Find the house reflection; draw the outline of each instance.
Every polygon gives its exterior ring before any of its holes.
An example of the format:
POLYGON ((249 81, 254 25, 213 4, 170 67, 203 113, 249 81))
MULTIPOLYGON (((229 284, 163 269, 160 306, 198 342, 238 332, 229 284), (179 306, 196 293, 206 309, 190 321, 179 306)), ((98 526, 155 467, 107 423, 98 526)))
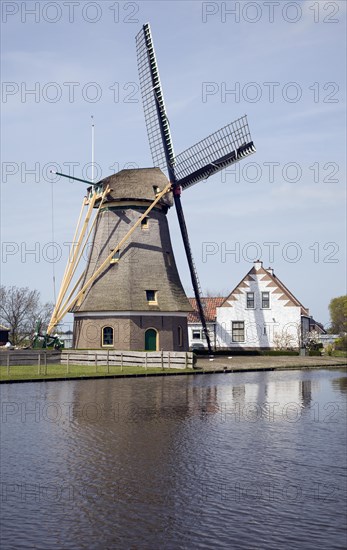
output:
MULTIPOLYGON (((173 423, 181 422, 191 417, 205 418, 221 413, 227 405, 237 404, 241 408, 250 404, 258 406, 263 409, 274 404, 283 407, 291 403, 301 408, 309 408, 312 403, 312 391, 319 389, 319 381, 306 377, 304 372, 293 380, 286 375, 274 379, 272 372, 252 373, 252 380, 242 384, 233 382, 240 379, 234 375, 222 375, 208 379, 204 377, 187 377, 126 379, 116 380, 87 380, 75 383, 71 381, 57 385, 50 391, 56 403, 64 403, 69 413, 69 421, 80 426, 95 424, 139 423, 169 421, 173 423)), ((342 377, 332 381, 334 388, 347 393, 347 379, 342 377)))
POLYGON ((332 379, 331 382, 332 386, 335 391, 339 391, 343 394, 347 393, 347 377, 345 374, 345 376, 337 378, 332 379))

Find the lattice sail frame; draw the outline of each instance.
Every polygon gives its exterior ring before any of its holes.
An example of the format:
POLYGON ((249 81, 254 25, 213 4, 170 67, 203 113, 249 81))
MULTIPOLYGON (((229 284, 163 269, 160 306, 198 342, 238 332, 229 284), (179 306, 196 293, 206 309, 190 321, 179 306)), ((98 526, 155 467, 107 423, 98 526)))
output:
POLYGON ((207 178, 213 174, 255 152, 255 147, 252 141, 246 115, 218 130, 206 138, 176 156, 174 171, 178 182, 184 189, 198 182, 207 178))
POLYGON ((138 65, 139 78, 149 144, 154 165, 167 172, 168 166, 172 167, 174 163, 174 152, 169 123, 166 111, 164 100, 154 48, 149 24, 145 24, 136 37, 136 46, 138 65))
POLYGON ((181 153, 175 157, 168 118, 167 116, 150 27, 147 22, 136 37, 136 44, 140 85, 148 137, 154 165, 166 172, 173 184, 185 189, 205 179, 256 151, 250 132, 246 115, 225 126, 181 153))

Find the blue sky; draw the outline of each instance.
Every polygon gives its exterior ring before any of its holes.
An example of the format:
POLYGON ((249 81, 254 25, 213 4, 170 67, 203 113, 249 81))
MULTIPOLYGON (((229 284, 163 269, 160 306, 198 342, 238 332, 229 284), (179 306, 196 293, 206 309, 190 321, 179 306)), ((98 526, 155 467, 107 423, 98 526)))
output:
MULTIPOLYGON (((228 294, 260 255, 265 267, 272 266, 278 276, 319 322, 329 322, 328 304, 331 298, 346 293, 345 262, 345 204, 346 180, 345 101, 346 2, 306 1, 290 2, 182 2, 111 2, 37 3, 34 15, 35 2, 2 2, 2 132, 1 231, 2 247, 1 284, 39 288, 44 300, 54 300, 53 274, 58 289, 67 257, 67 242, 71 242, 85 186, 58 178, 53 183, 48 171, 53 162, 66 172, 74 162, 74 176, 91 177, 86 165, 90 162, 90 117, 93 113, 96 126, 96 158, 102 178, 132 163, 140 167, 152 166, 138 85, 135 38, 143 23, 150 21, 176 154, 246 112, 257 153, 227 172, 222 172, 184 192, 182 199, 194 255, 203 289, 228 294), (61 260, 50 262, 52 240, 62 248, 61 260)), ((168 216, 176 259, 184 287, 192 295, 191 283, 173 209, 168 216)))

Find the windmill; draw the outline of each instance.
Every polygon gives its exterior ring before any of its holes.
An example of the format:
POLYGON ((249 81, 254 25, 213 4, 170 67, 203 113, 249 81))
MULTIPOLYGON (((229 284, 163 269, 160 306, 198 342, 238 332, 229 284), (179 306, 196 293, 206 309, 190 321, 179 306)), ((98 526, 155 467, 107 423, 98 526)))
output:
POLYGON ((57 300, 47 332, 51 333, 67 312, 73 311, 75 318, 74 335, 79 347, 88 347, 81 333, 93 328, 102 332, 102 346, 114 345, 114 329, 110 318, 117 318, 118 325, 124 328, 125 313, 129 314, 129 331, 133 330, 135 340, 129 335, 127 346, 141 346, 140 328, 144 328, 146 340, 158 329, 159 316, 166 335, 169 330, 177 331, 179 337, 166 340, 168 346, 182 346, 182 327, 186 327, 186 314, 191 308, 183 290, 173 256, 166 218, 167 209, 174 203, 177 214, 199 314, 209 351, 212 352, 201 296, 201 290, 193 258, 181 202, 181 192, 256 151, 250 135, 246 115, 220 129, 175 157, 149 24, 145 24, 136 37, 136 43, 139 77, 149 144, 155 168, 149 169, 124 170, 96 183, 58 173, 62 176, 89 184, 88 195, 84 199, 74 238, 75 245, 71 251, 57 300), (74 281, 79 263, 93 230, 93 243, 87 266, 78 279, 74 281), (129 268, 129 253, 132 247, 137 253, 137 267, 129 268), (151 240, 146 242, 145 231, 148 219, 152 226, 151 240), (154 278, 159 291, 150 286, 154 278), (82 211, 86 206, 87 212, 82 222, 82 211), (156 294, 161 295, 161 303, 157 303, 156 294), (93 210, 97 213, 90 226, 93 210), (140 343, 134 344, 137 337, 140 343), (161 169, 167 174, 167 180, 161 169))

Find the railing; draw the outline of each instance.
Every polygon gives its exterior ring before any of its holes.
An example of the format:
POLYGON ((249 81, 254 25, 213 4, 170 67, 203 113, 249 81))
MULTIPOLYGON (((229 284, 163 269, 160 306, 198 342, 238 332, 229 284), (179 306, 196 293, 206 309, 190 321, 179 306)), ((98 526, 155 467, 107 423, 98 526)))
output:
POLYGON ((21 366, 32 365, 38 365, 36 366, 51 364, 60 364, 61 358, 61 351, 45 350, 41 349, 35 350, 27 349, 29 350, 18 350, 0 351, 0 366, 23 365, 21 366))
POLYGON ((66 365, 105 366, 110 367, 115 366, 123 368, 128 367, 142 367, 146 369, 155 368, 168 369, 172 368, 181 369, 193 368, 193 352, 183 352, 163 351, 157 352, 102 350, 63 350, 61 356, 61 363, 66 365))

